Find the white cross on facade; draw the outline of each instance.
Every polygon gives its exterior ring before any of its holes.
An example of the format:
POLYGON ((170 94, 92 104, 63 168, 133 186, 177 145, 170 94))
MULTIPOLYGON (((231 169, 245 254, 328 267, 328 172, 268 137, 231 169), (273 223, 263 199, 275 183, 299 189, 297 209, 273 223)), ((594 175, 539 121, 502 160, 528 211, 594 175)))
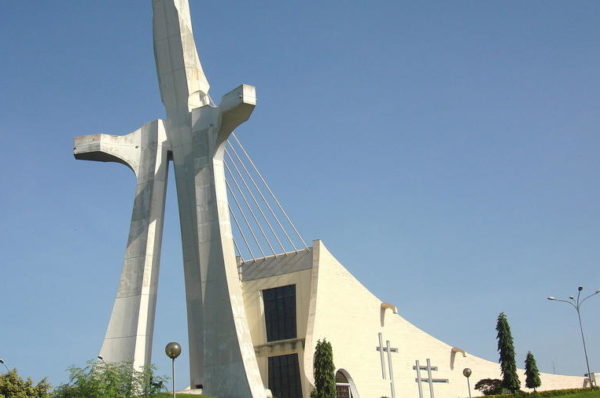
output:
POLYGON ((419 398, 423 398, 422 382, 427 382, 429 385, 430 394, 430 398, 434 398, 434 394, 433 383, 447 383, 450 381, 447 379, 437 379, 432 377, 432 372, 438 370, 437 366, 431 366, 431 362, 429 358, 426 360, 427 366, 420 366, 418 359, 412 369, 416 370, 417 376, 415 380, 418 384, 419 398), (427 377, 422 379, 420 370, 427 370, 427 377))
POLYGON ((392 398, 395 398, 395 390, 393 373, 393 369, 391 353, 398 353, 398 348, 392 348, 389 340, 386 340, 386 346, 383 345, 383 337, 381 331, 378 335, 379 341, 379 346, 375 349, 380 352, 380 356, 382 373, 382 378, 385 379, 387 378, 386 374, 385 359, 386 355, 383 353, 387 353, 387 357, 389 374, 390 381, 391 395, 392 398))

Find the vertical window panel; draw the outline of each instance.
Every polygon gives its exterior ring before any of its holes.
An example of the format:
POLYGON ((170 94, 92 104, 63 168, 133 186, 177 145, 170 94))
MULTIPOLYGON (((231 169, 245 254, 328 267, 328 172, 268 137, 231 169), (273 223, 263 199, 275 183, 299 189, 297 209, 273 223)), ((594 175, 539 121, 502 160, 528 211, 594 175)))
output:
POLYGON ((294 284, 285 286, 263 290, 263 297, 265 318, 267 337, 267 341, 272 341, 297 338, 296 313, 296 290, 294 284))
POLYGON ((268 357, 268 386, 274 397, 281 398, 302 398, 302 392, 299 369, 298 354, 287 355, 268 357))

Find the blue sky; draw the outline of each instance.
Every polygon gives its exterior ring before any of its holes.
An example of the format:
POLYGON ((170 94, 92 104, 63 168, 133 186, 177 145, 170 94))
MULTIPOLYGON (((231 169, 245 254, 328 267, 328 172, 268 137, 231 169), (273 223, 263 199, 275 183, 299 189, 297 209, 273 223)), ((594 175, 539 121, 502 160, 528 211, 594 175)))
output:
MULTIPOLYGON (((496 360, 495 320, 501 310, 508 314, 520 366, 531 349, 542 371, 583 375, 585 368, 575 312, 564 304, 547 302, 547 295, 568 297, 582 284, 588 293, 600 287, 600 110, 600 1, 446 1, 213 2, 190 0, 198 50, 215 99, 244 82, 257 86, 258 104, 252 118, 237 132, 306 239, 322 239, 339 260, 379 298, 397 305, 401 315, 434 336, 484 358, 496 360)), ((71 154, 73 136, 98 133, 127 134, 146 122, 164 116, 155 74, 152 46, 150 1, 33 1, 5 2, 0 13, 0 153, 6 164, 1 170, 0 291, 1 301, 0 358, 36 380, 47 375, 55 385, 66 380, 68 365, 80 365, 97 355, 109 317, 126 242, 134 190, 134 176, 122 165, 75 161, 71 154)), ((174 339, 186 345, 185 309, 177 211, 173 186, 169 187, 153 359, 162 374, 169 374, 169 362, 163 353, 164 344, 174 339)), ((600 372, 600 299, 599 295, 584 304, 583 317, 592 368, 600 372)), ((178 362, 181 388, 187 380, 187 355, 178 362)))

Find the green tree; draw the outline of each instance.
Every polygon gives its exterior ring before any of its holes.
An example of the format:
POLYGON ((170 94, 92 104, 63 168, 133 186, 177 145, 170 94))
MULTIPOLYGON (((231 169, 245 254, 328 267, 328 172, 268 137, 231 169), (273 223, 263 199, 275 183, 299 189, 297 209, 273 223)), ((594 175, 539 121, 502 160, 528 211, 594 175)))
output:
POLYGON ((131 363, 110 363, 91 361, 83 368, 74 367, 69 369, 70 375, 70 381, 60 386, 54 391, 53 398, 122 398, 155 397, 162 388, 165 378, 153 376, 153 368, 136 369, 131 363))
POLYGON ((499 361, 501 367, 502 379, 502 387, 514 393, 520 389, 520 382, 517 373, 513 340, 509 324, 505 314, 501 312, 498 317, 496 326, 498 343, 499 361))
POLYGON ((494 395, 501 394, 502 390, 502 381, 498 379, 492 379, 486 378, 488 379, 482 379, 477 382, 474 387, 477 390, 481 391, 485 395, 494 395))
POLYGON ((335 375, 334 376, 335 367, 333 361, 333 355, 331 343, 327 342, 326 339, 318 341, 315 349, 315 353, 313 363, 313 369, 315 385, 315 389, 311 393, 311 398, 336 398, 336 394, 335 375))
POLYGON ((16 368, 0 375, 0 398, 45 398, 49 396, 49 392, 50 386, 44 378, 38 383, 34 385, 34 384, 30 377, 25 380, 17 374, 16 368))
POLYGON ((533 354, 530 352, 528 352, 525 362, 526 387, 535 389, 534 390, 536 393, 536 388, 541 386, 541 380, 539 375, 539 371, 533 354))

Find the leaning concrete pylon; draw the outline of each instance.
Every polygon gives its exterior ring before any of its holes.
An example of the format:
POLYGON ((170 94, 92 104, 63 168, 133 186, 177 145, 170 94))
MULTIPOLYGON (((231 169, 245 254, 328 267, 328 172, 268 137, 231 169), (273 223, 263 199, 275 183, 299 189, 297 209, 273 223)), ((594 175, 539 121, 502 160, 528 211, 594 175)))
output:
POLYGON ((113 309, 100 354, 107 360, 116 362, 131 361, 138 367, 149 364, 150 360, 162 235, 167 171, 167 148, 164 124, 161 120, 156 120, 125 136, 112 136, 104 134, 76 137, 74 151, 76 159, 119 162, 126 165, 134 171, 137 181, 132 217, 126 252, 121 274, 120 282, 113 309))
POLYGON ((223 159, 226 141, 232 130, 248 119, 256 103, 254 86, 242 85, 225 95, 218 106, 212 105, 208 95, 209 85, 200 64, 194 41, 187 0, 153 0, 154 19, 153 24, 155 58, 162 100, 166 109, 167 121, 157 120, 128 135, 122 136, 97 135, 76 137, 74 153, 77 159, 120 162, 128 165, 136 174, 137 186, 128 244, 119 287, 101 353, 106 361, 133 361, 136 366, 149 365, 150 361, 166 188, 167 162, 173 159, 181 224, 187 308, 191 387, 202 386, 207 394, 225 397, 265 397, 266 393, 260 375, 247 323, 230 225, 223 159))

